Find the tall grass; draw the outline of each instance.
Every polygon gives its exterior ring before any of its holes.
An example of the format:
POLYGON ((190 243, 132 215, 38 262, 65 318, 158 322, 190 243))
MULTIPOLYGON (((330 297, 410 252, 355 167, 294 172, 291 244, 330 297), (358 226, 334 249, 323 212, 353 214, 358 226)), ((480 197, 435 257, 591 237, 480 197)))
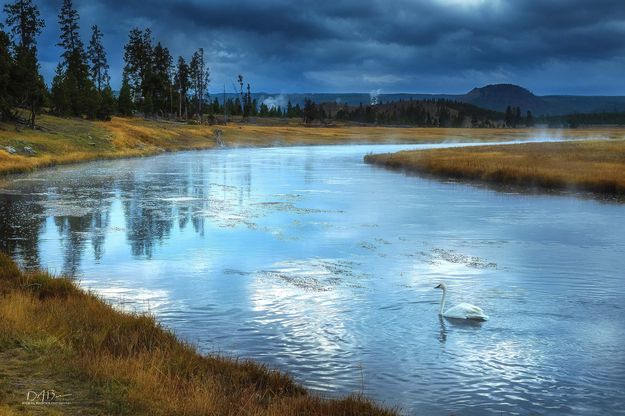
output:
POLYGON ((625 139, 605 141, 557 142, 547 143, 533 143, 510 145, 398 152, 394 154, 369 155, 364 158, 366 162, 402 170, 439 176, 482 181, 490 183, 563 190, 579 190, 608 195, 625 195, 625 139))
POLYGON ((223 139, 228 146, 270 146, 363 143, 411 143, 451 141, 496 141, 533 138, 538 134, 552 136, 575 137, 593 136, 622 137, 622 130, 611 128, 584 130, 553 131, 490 129, 399 128, 345 125, 336 125, 328 127, 307 127, 294 120, 279 119, 275 120, 255 119, 243 123, 239 120, 226 126, 213 126, 150 120, 139 118, 115 118, 110 122, 100 122, 43 115, 37 119, 42 130, 23 129, 9 123, 0 123, 0 174, 17 173, 55 165, 101 159, 144 156, 168 151, 187 150, 211 148, 215 146, 214 129, 219 128, 223 133, 223 139), (3 150, 3 146, 11 146, 20 151, 27 145, 36 151, 36 155, 16 154, 12 155, 3 150))
MULTIPOLYGON (((42 365, 56 377, 78 377, 84 380, 82 387, 94 402, 86 401, 74 411, 88 411, 97 402, 103 412, 111 414, 183 415, 394 415, 394 411, 381 409, 362 397, 353 396, 334 400, 311 395, 287 375, 250 361, 241 361, 225 357, 200 355, 194 347, 177 339, 173 333, 163 328, 150 316, 120 312, 93 295, 80 290, 71 279, 54 277, 44 272, 25 273, 19 270, 9 257, 0 252, 0 353, 4 358, 0 363, 0 374, 8 374, 21 366, 30 370, 32 363, 19 362, 23 352, 34 348, 48 357, 42 365)), ((21 410, 18 400, 0 396, 1 410, 9 414, 21 410)))

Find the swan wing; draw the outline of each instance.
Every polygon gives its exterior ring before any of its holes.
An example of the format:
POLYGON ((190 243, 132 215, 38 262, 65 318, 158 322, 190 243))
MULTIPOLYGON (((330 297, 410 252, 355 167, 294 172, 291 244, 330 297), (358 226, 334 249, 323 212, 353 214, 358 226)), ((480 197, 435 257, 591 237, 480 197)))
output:
POLYGON ((462 303, 447 310, 443 315, 444 317, 456 319, 464 319, 483 320, 487 320, 488 316, 484 314, 483 310, 480 307, 466 303, 462 303))

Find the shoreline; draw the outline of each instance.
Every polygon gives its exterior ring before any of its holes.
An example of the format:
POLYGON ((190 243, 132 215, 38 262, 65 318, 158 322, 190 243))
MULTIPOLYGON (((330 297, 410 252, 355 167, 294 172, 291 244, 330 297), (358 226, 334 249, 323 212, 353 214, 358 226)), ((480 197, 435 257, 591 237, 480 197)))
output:
POLYGON ((312 393, 294 381, 287 373, 269 368, 252 360, 241 360, 224 356, 200 354, 195 346, 178 338, 172 331, 161 326, 153 316, 120 311, 100 297, 81 288, 70 278, 53 276, 43 271, 22 272, 8 255, 0 253, 0 370, 4 376, 0 380, 0 414, 23 414, 35 408, 47 415, 46 410, 94 414, 183 415, 229 414, 234 410, 248 414, 275 416, 282 415, 345 415, 396 416, 398 410, 384 408, 363 396, 354 394, 337 398, 326 398, 312 393), (34 392, 42 391, 55 393, 34 399, 34 392), (60 394, 69 395, 59 400, 60 394))
POLYGON ((584 140, 553 142, 513 144, 502 146, 491 146, 487 144, 478 146, 410 151, 403 151, 395 153, 366 155, 363 159, 365 163, 397 171, 440 179, 454 179, 469 183, 509 187, 525 190, 539 190, 545 192, 586 192, 599 197, 610 198, 622 198, 625 194, 625 178, 622 174, 625 170, 625 139, 614 140, 584 140))
POLYGON ((220 137, 227 147, 262 147, 355 144, 408 144, 482 141, 486 143, 491 142, 528 139, 537 136, 578 138, 587 135, 600 135, 608 138, 618 136, 623 131, 616 128, 597 128, 573 130, 430 128, 408 127, 341 125, 331 126, 306 126, 293 122, 270 124, 232 123, 228 125, 198 125, 176 122, 114 117, 110 122, 101 122, 42 115, 39 119, 43 130, 17 129, 11 124, 0 124, 0 177, 61 165, 93 161, 153 156, 169 152, 215 149, 220 147, 214 133, 217 129, 221 131, 220 137), (25 147, 32 148, 35 154, 25 154, 25 147), (10 147, 17 151, 12 155, 6 150, 10 147))

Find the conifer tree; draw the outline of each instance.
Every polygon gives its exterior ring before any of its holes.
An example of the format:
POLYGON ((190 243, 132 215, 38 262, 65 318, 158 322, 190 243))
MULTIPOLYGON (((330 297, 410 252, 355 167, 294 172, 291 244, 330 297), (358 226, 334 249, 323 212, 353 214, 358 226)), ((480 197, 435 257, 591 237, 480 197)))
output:
POLYGON ((254 115, 254 105, 252 99, 251 92, 251 88, 249 83, 247 83, 247 91, 245 97, 245 103, 244 108, 245 106, 244 116, 249 116, 254 115))
POLYGON ((107 57, 102 42, 103 35, 97 24, 92 27, 92 34, 87 52, 87 58, 89 62, 89 70, 90 78, 98 93, 99 104, 96 118, 104 120, 110 120, 111 116, 116 112, 116 99, 110 86, 109 66, 107 61, 107 57))
POLYGON ((526 126, 529 127, 533 127, 534 125, 534 120, 532 112, 528 110, 526 116, 526 126))
POLYGON ((41 32, 46 23, 41 19, 38 8, 29 0, 17 0, 4 6, 4 11, 7 16, 6 23, 10 31, 14 51, 13 64, 11 68, 9 92, 15 106, 28 109, 30 113, 28 122, 31 127, 35 128, 35 118, 43 103, 47 92, 43 79, 39 73, 39 64, 37 58, 37 51, 36 38, 41 32))
POLYGON ((507 127, 511 127, 513 123, 513 111, 511 107, 512 106, 507 106, 505 113, 505 122, 507 127))
POLYGON ((167 48, 162 46, 159 41, 153 50, 153 56, 152 60, 153 64, 152 72, 152 77, 153 101, 154 109, 162 114, 166 112, 170 107, 169 103, 170 97, 170 92, 171 84, 170 75, 172 64, 172 58, 167 48))
POLYGON ((146 116, 153 113, 152 97, 153 93, 152 82, 153 56, 152 36, 150 28, 143 30, 135 28, 130 31, 128 41, 124 48, 124 59, 126 64, 124 70, 129 82, 133 102, 140 104, 140 108, 146 116))
POLYGON ((243 75, 239 74, 237 78, 237 81, 239 85, 239 104, 241 112, 241 114, 244 114, 244 101, 245 103, 243 90, 244 80, 243 75))
POLYGON ((133 113, 133 102, 131 93, 131 89, 128 78, 126 74, 124 74, 122 84, 119 95, 118 102, 118 111, 120 115, 125 116, 131 116, 133 113))
POLYGON ((203 48, 199 48, 193 55, 190 63, 189 70, 191 82, 194 90, 197 107, 197 113, 200 119, 200 122, 203 122, 203 103, 206 93, 209 80, 209 70, 205 63, 204 56, 204 52, 203 48))
POLYGON ((177 69, 175 79, 175 84, 177 89, 178 97, 178 114, 179 118, 182 118, 184 113, 186 119, 187 111, 187 103, 188 91, 190 87, 189 72, 189 67, 186 62, 181 55, 178 59, 177 69))
POLYGON ((72 0, 64 0, 59 16, 59 23, 61 30, 59 46, 63 48, 63 52, 57 68, 57 73, 53 81, 52 96, 53 109, 60 114, 78 116, 85 114, 90 118, 95 118, 98 112, 99 98, 94 86, 89 77, 89 69, 83 43, 79 34, 79 15, 73 4, 72 0))
POLYGON ((0 22, 0 120, 4 120, 10 118, 11 114, 12 98, 9 91, 10 83, 11 67, 13 63, 9 50, 10 44, 9 38, 6 33, 2 30, 2 25, 0 22))
POLYGON ((92 28, 92 34, 87 53, 88 58, 90 65, 90 73, 91 79, 99 93, 109 85, 110 81, 109 72, 108 74, 109 67, 107 60, 106 53, 102 44, 103 35, 98 26, 94 25, 92 28))
POLYGON ((100 93, 100 99, 98 109, 97 118, 101 120, 110 120, 112 115, 116 113, 117 101, 114 95, 112 88, 108 84, 100 93))

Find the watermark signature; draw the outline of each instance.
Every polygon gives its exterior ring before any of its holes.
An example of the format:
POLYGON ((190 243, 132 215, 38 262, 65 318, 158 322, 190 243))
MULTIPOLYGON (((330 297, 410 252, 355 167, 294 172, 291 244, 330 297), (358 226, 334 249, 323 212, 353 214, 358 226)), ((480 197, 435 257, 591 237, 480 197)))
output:
POLYGON ((68 405, 72 403, 68 400, 72 394, 62 394, 52 389, 47 389, 49 390, 33 391, 31 390, 26 393, 26 400, 21 404, 26 405, 68 405))

